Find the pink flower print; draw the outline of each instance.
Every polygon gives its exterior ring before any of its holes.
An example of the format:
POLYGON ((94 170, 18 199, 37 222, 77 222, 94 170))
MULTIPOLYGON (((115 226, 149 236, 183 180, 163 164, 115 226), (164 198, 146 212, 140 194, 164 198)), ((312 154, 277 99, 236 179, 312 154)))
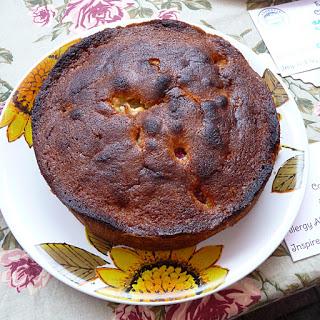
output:
POLYGON ((9 287, 16 288, 17 292, 21 292, 21 290, 27 288, 31 294, 35 293, 38 289, 43 288, 48 282, 51 276, 45 271, 22 250, 18 249, 12 249, 14 250, 0 251, 0 264, 6 269, 0 273, 0 281, 8 283, 9 287))
POLYGON ((49 23, 50 19, 54 17, 55 16, 55 12, 54 9, 50 7, 49 9, 47 5, 43 6, 36 6, 32 13, 33 15, 33 22, 38 24, 42 24, 42 26, 43 26, 49 23))
POLYGON ((86 29, 90 29, 104 24, 113 22, 121 20, 123 17, 123 10, 122 6, 126 3, 119 0, 71 0, 68 4, 65 14, 62 21, 72 21, 75 29, 79 28, 86 29))
POLYGON ((219 292, 195 301, 170 306, 166 308, 166 316, 165 320, 175 320, 173 319, 185 320, 189 319, 196 320, 204 320, 208 319, 213 320, 226 320, 236 315, 240 314, 250 306, 258 302, 261 298, 261 292, 256 283, 256 281, 249 278, 246 278, 239 282, 231 288, 223 290, 219 292))
POLYGON ((177 20, 178 18, 178 12, 174 10, 161 10, 158 15, 158 18, 161 19, 166 19, 177 20))
POLYGON ((117 307, 114 312, 115 312, 115 320, 155 320, 155 316, 154 312, 147 307, 146 306, 142 306, 124 305, 122 304, 117 307))
POLYGON ((132 2, 128 2, 124 8, 127 9, 134 7, 135 3, 132 2))

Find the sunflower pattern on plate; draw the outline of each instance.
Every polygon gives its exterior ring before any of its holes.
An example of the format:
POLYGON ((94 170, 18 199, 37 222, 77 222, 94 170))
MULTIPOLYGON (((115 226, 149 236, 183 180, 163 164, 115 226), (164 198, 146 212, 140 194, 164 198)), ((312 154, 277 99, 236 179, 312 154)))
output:
POLYGON ((39 245, 57 264, 57 268, 61 274, 79 285, 99 285, 93 290, 99 294, 114 298, 137 301, 153 301, 170 299, 170 300, 193 296, 200 293, 214 290, 224 283, 230 270, 217 264, 223 252, 223 245, 209 245, 198 248, 194 246, 177 250, 159 251, 147 251, 121 246, 114 246, 110 243, 92 234, 89 230, 85 229, 86 236, 89 244, 102 254, 103 258, 84 249, 65 243, 43 243, 39 245))
MULTIPOLYGON (((102 281, 112 288, 127 292, 133 298, 142 294, 161 294, 182 292, 187 296, 191 296, 208 289, 213 290, 221 285, 225 280, 229 270, 216 264, 220 257, 223 249, 222 245, 211 246, 203 247, 197 250, 195 246, 177 250, 167 251, 150 251, 136 250, 124 247, 113 247, 110 252, 110 256, 116 268, 104 267, 100 267, 96 268, 97 274, 102 281)), ((108 296, 108 287, 97 291, 108 296)), ((111 289, 110 293, 115 291, 111 289)))
POLYGON ((9 142, 13 142, 23 136, 30 148, 32 145, 32 136, 31 113, 35 99, 45 79, 62 54, 72 45, 79 41, 81 39, 77 39, 66 44, 55 51, 39 63, 23 80, 16 91, 15 91, 3 113, 0 123, 0 128, 7 127, 7 137, 9 142))

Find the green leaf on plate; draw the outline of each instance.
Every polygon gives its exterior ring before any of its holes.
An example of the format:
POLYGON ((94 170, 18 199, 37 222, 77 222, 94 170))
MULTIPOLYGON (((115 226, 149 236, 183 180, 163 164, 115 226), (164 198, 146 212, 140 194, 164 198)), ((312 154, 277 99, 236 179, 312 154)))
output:
POLYGON ((284 88, 279 81, 272 72, 268 69, 266 69, 263 75, 263 78, 272 95, 273 100, 277 108, 278 107, 279 107, 286 102, 289 98, 284 88))
POLYGON ((109 242, 97 236, 92 233, 86 228, 85 227, 85 231, 88 242, 100 252, 106 255, 108 254, 112 247, 112 244, 109 242))
POLYGON ((300 188, 302 181, 304 165, 304 154, 299 154, 287 160, 281 167, 278 171, 272 185, 272 192, 280 193, 284 193, 292 191, 300 188))
POLYGON ((64 243, 44 243, 39 246, 48 254, 48 255, 65 269, 74 275, 86 281, 88 281, 96 277, 95 268, 99 266, 105 265, 107 262, 100 257, 78 247, 64 243))

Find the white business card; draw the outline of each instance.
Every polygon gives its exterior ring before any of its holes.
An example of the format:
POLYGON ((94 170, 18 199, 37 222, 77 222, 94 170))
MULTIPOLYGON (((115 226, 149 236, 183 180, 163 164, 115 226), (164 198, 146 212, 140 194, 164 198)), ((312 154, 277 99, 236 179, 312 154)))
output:
POLYGON ((298 73, 318 68, 320 67, 320 0, 302 0, 275 6, 269 7, 262 9, 257 9, 249 11, 252 18, 282 76, 287 76, 298 73))
POLYGON ((294 223, 290 229, 285 239, 293 261, 297 261, 320 253, 320 164, 320 143, 316 143, 309 145, 310 157, 309 176, 304 199, 298 215, 294 223))

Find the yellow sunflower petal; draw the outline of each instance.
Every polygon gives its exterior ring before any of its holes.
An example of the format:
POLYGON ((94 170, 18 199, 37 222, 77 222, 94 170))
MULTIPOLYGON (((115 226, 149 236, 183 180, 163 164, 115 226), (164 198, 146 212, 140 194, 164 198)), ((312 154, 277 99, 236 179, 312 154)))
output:
POLYGON ((108 268, 96 268, 96 270, 97 274, 102 281, 110 286, 114 287, 115 288, 124 289, 126 286, 128 278, 128 275, 124 272, 120 270, 116 269, 108 268))
POLYGON ((30 116, 26 114, 23 112, 19 112, 13 120, 9 125, 7 131, 8 141, 10 142, 14 141, 20 137, 23 133, 30 116))
POLYGON ((15 108, 13 103, 11 101, 8 106, 4 109, 2 117, 0 123, 0 128, 2 128, 10 124, 19 112, 20 111, 16 108, 15 108))
POLYGON ((155 257, 153 251, 139 250, 138 248, 136 251, 139 256, 140 256, 141 260, 145 263, 154 263, 155 261, 155 257))
POLYGON ((154 253, 156 262, 157 261, 164 261, 169 259, 171 251, 167 250, 162 250, 164 251, 155 251, 154 253))
POLYGON ((54 54, 58 55, 59 57, 64 53, 73 45, 77 43, 82 39, 79 38, 74 40, 73 40, 64 45, 54 52, 54 54))
POLYGON ((194 254, 189 261, 189 265, 191 265, 195 270, 200 271, 206 269, 211 266, 216 262, 217 262, 220 257, 222 250, 223 246, 221 245, 217 245, 219 246, 207 246, 200 249, 196 252, 194 254))
POLYGON ((143 262, 139 256, 136 252, 130 249, 119 247, 111 248, 110 255, 115 265, 120 269, 124 271, 133 270, 134 270, 140 267, 143 262))
POLYGON ((29 146, 30 147, 31 147, 33 143, 32 136, 32 132, 31 117, 30 117, 26 125, 24 135, 25 139, 29 146))
POLYGON ((193 254, 195 250, 195 246, 192 247, 184 248, 183 249, 173 250, 171 254, 171 259, 174 261, 188 262, 190 258, 193 254))
POLYGON ((226 277, 229 271, 229 270, 218 266, 214 266, 207 269, 201 272, 200 275, 202 279, 203 282, 207 284, 208 288, 208 289, 212 290, 224 283, 226 277))

